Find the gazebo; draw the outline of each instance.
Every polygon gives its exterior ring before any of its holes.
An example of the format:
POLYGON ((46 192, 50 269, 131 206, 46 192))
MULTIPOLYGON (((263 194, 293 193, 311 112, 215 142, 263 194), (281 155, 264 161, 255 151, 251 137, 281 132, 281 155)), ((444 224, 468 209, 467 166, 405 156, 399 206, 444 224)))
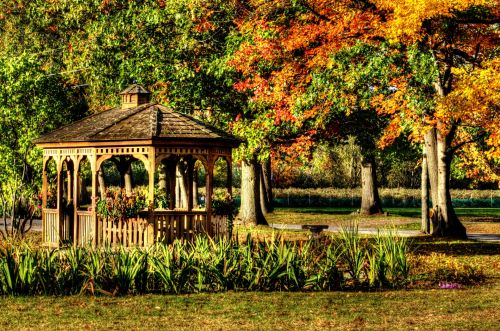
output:
POLYGON ((219 157, 227 162, 227 173, 226 190, 231 195, 232 148, 237 147, 241 141, 190 116, 174 111, 167 107, 150 101, 150 92, 141 86, 134 84, 121 92, 122 106, 95 114, 46 134, 36 140, 37 146, 43 149, 42 223, 44 244, 56 248, 63 242, 71 242, 75 245, 92 245, 119 244, 126 246, 148 246, 158 240, 170 242, 176 238, 189 239, 199 232, 215 237, 225 235, 227 216, 214 214, 212 210, 212 197, 214 189, 214 166, 219 157), (112 161, 120 175, 120 186, 130 194, 126 179, 130 174, 130 163, 140 160, 147 172, 147 196, 150 206, 134 217, 115 219, 100 216, 96 211, 97 198, 106 198, 102 188, 102 167, 104 162, 112 161), (195 167, 201 163, 205 172, 205 208, 197 208, 197 191, 195 167), (83 162, 90 164, 91 182, 91 198, 86 206, 82 206, 81 197, 86 191, 81 172, 83 162), (155 195, 155 180, 157 186, 169 193, 168 208, 154 208, 155 195), (53 194, 49 193, 48 163, 53 162, 56 175, 54 182, 56 188, 53 194), (180 199, 179 178, 180 171, 185 176, 183 193, 184 199, 180 199))

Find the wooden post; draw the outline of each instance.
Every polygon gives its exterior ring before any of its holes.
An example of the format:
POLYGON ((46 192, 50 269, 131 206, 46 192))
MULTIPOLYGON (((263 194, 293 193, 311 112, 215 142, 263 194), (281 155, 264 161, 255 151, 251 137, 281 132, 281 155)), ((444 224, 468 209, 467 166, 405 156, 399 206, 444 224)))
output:
POLYGON ((97 237, 99 236, 97 216, 96 206, 97 192, 98 171, 97 166, 97 161, 95 151, 90 160, 91 165, 92 175, 92 195, 91 199, 92 209, 92 222, 94 225, 92 240, 93 246, 101 242, 101 238, 97 237))
POLYGON ((226 158, 227 166, 227 189, 228 193, 232 196, 232 161, 231 156, 229 156, 226 158))
POLYGON ((73 175, 73 195, 72 193, 74 210, 73 216, 74 214, 73 221, 73 246, 76 246, 78 242, 78 216, 79 192, 79 164, 80 160, 76 158, 76 162, 74 166, 73 175))
POLYGON ((148 236, 149 246, 153 244, 156 237, 156 222, 154 212, 155 207, 154 204, 154 191, 155 181, 154 183, 156 164, 156 160, 155 156, 156 156, 154 147, 150 147, 148 156, 149 162, 148 180, 149 178, 148 194, 148 198, 150 205, 153 208, 148 208, 148 217, 146 218, 148 222, 148 236))
POLYGON ((47 207, 47 202, 48 186, 47 171, 48 163, 50 159, 44 157, 43 163, 42 180, 42 234, 42 240, 45 245, 46 243, 46 235, 47 237, 46 228, 46 221, 47 223, 45 210, 47 207))
POLYGON ((193 199, 194 195, 193 188, 193 182, 194 166, 194 162, 195 162, 192 158, 188 158, 187 163, 188 161, 187 167, 187 171, 188 197, 188 201, 187 206, 188 212, 191 212, 193 208, 193 199))
POLYGON ((208 228, 207 230, 209 235, 212 236, 213 233, 212 228, 211 217, 212 219, 212 206, 213 184, 213 178, 214 164, 214 160, 211 154, 208 158, 208 166, 206 178, 206 204, 207 220, 208 228))
POLYGON ((57 240, 58 242, 57 246, 59 246, 59 243, 62 237, 62 229, 61 222, 63 222, 62 205, 63 184, 61 179, 62 165, 62 160, 59 160, 60 164, 57 165, 57 195, 56 199, 57 207, 57 226, 58 226, 57 230, 58 236, 57 240))

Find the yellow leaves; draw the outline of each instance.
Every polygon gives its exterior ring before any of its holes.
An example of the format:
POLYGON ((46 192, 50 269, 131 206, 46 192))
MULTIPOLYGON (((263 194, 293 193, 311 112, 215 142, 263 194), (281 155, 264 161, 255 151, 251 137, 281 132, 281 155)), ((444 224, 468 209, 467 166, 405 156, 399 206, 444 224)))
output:
MULTIPOLYGON (((470 143, 465 145, 458 151, 459 159, 457 166, 463 169, 467 177, 482 182, 500 182, 500 165, 490 158, 489 155, 479 148, 477 144, 470 143)), ((459 141, 466 141, 468 135, 462 133, 460 138, 459 136, 459 141)))
POLYGON ((491 0, 375 0, 376 7, 389 11, 388 18, 383 29, 387 37, 391 40, 398 42, 412 43, 423 38, 424 34, 422 30, 424 22, 429 20, 453 16, 458 11, 462 11, 474 6, 489 5, 494 6, 491 0))
POLYGON ((483 64, 482 68, 477 68, 469 73, 466 69, 456 69, 454 72, 456 82, 453 90, 450 94, 438 101, 436 109, 436 117, 444 121, 454 120, 459 121, 465 126, 482 128, 490 133, 487 142, 492 148, 488 153, 489 157, 500 158, 500 59, 497 58, 483 64))

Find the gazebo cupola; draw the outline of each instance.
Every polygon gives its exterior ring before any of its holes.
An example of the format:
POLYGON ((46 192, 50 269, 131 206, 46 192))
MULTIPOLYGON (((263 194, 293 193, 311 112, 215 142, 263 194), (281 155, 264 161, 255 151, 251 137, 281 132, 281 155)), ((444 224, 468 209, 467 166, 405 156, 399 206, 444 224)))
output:
POLYGON ((149 91, 140 85, 136 84, 133 84, 120 93, 122 100, 122 104, 121 108, 124 109, 134 108, 140 105, 145 104, 150 102, 150 91, 149 91))
POLYGON ((46 245, 57 247, 63 240, 79 245, 91 243, 95 245, 114 244, 147 246, 158 240, 171 241, 176 238, 188 239, 201 232, 215 237, 225 232, 225 219, 223 215, 215 215, 212 210, 212 195, 214 191, 214 169, 217 161, 226 166, 226 190, 231 193, 231 181, 232 149, 241 143, 238 139, 192 117, 151 101, 149 91, 140 85, 134 84, 121 92, 122 104, 118 107, 95 114, 46 134, 36 140, 37 147, 43 148, 43 199, 42 208, 43 240, 46 245), (103 200, 110 184, 132 195, 129 184, 135 182, 131 164, 140 165, 143 170, 141 192, 146 192, 149 208, 133 218, 111 219, 96 212, 98 198, 103 200), (106 172, 111 166, 120 176, 118 187, 105 177, 106 172), (156 204, 160 195, 165 198, 160 208, 156 204))

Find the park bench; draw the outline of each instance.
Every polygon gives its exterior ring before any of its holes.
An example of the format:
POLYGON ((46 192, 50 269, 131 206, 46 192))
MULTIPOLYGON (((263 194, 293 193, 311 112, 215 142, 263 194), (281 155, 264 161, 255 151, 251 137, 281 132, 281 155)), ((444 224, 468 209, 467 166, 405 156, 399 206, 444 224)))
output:
POLYGON ((328 229, 328 225, 302 225, 302 229, 309 230, 311 233, 311 239, 317 239, 321 236, 321 232, 326 229, 328 229))

